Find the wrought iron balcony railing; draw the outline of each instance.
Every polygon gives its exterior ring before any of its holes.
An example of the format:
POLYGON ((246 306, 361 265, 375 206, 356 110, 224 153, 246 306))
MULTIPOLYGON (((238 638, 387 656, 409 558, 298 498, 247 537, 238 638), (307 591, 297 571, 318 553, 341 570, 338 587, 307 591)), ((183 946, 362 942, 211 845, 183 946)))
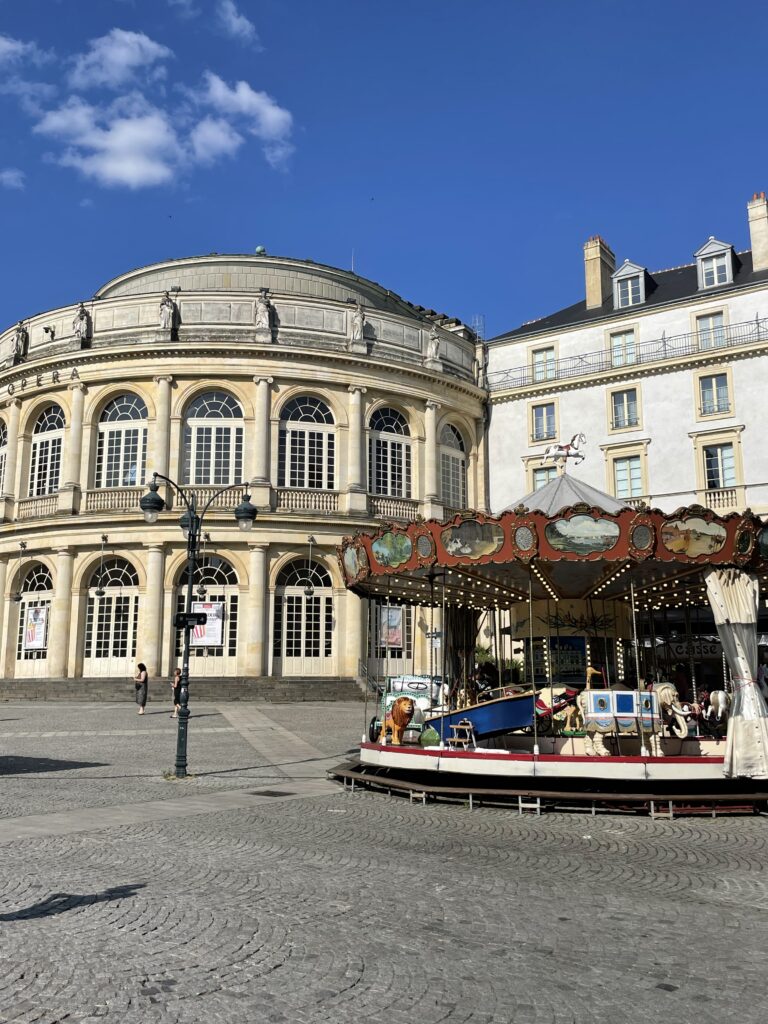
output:
POLYGON ((544 377, 539 368, 529 365, 488 373, 488 387, 491 392, 524 388, 537 383, 551 384, 559 380, 593 376, 615 369, 630 371, 636 366, 662 362, 667 360, 739 347, 748 347, 768 340, 768 318, 757 317, 753 320, 712 329, 706 329, 668 337, 663 334, 660 338, 636 343, 632 354, 623 351, 619 359, 607 349, 556 359, 544 377))

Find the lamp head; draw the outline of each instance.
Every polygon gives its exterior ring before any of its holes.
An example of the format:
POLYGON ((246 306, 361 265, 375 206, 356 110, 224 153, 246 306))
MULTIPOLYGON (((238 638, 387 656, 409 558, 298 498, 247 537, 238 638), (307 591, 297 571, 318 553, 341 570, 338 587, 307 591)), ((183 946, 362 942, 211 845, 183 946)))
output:
POLYGON ((246 532, 251 530, 258 513, 258 509, 250 502, 250 494, 243 494, 243 500, 235 508, 234 513, 237 523, 241 531, 246 532))
POLYGON ((147 524, 153 524, 157 522, 159 515, 165 508, 165 502, 158 492, 159 488, 155 478, 149 483, 149 493, 143 496, 140 500, 139 504, 147 524))
POLYGON ((304 593, 307 598, 314 596, 315 589, 311 582, 307 584, 304 590, 304 593))

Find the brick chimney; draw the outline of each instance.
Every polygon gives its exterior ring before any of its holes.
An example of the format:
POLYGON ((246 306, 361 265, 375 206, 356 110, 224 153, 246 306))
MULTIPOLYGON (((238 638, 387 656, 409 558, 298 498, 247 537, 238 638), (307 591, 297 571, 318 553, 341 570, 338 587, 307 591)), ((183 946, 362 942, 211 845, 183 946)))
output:
POLYGON ((748 205, 748 215, 753 265, 753 271, 760 271, 768 269, 768 203, 765 192, 754 194, 748 205))
POLYGON ((615 270, 615 255, 607 244, 601 237, 596 235, 587 240, 584 246, 584 254, 586 293, 586 309, 600 307, 606 299, 611 296, 613 283, 611 277, 615 270))

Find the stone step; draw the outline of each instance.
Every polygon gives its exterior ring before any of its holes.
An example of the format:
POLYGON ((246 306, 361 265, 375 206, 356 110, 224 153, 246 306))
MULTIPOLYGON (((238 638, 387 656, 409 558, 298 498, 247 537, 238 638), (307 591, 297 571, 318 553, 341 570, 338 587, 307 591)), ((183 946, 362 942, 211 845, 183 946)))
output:
MULTIPOLYGON (((363 701, 364 694, 356 680, 349 677, 322 677, 300 678, 274 677, 247 678, 239 677, 199 678, 192 677, 190 684, 190 700, 215 702, 244 701, 278 702, 283 703, 310 701, 363 701)), ((122 678, 110 679, 67 679, 41 678, 37 679, 12 679, 0 680, 0 701, 33 700, 92 701, 120 701, 133 700, 135 693, 133 681, 122 678)), ((149 701, 170 702, 170 685, 166 678, 150 680, 149 701)))

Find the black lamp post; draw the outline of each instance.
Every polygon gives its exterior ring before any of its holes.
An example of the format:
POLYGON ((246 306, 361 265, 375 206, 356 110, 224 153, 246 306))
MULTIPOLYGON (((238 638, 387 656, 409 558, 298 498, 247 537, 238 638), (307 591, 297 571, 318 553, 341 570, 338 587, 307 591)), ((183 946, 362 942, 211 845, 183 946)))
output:
POLYGON ((147 523, 154 524, 167 505, 159 493, 158 479, 169 485, 184 503, 186 510, 181 517, 180 524, 187 540, 187 581, 185 611, 176 617, 175 624, 184 628, 184 637, 175 772, 176 778, 184 778, 187 774, 187 744, 188 722, 190 635, 201 614, 192 612, 194 580, 203 519, 206 513, 217 497, 226 492, 238 488, 243 489, 243 499, 233 512, 241 531, 250 531, 257 516, 257 508, 252 505, 244 484, 235 484, 216 490, 198 514, 194 491, 186 491, 170 478, 155 472, 149 487, 149 493, 143 496, 139 503, 147 523))

